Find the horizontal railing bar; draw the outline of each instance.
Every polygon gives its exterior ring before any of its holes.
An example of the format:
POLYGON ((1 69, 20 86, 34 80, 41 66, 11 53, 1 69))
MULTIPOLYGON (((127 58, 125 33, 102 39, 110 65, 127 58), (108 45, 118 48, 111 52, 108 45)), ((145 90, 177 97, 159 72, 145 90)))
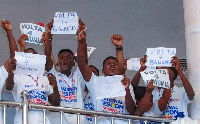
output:
POLYGON ((86 110, 80 109, 70 108, 62 107, 48 106, 33 104, 29 104, 29 106, 33 109, 46 109, 50 111, 54 111, 58 112, 63 111, 65 113, 70 113, 75 114, 80 113, 82 115, 95 115, 100 116, 113 117, 127 119, 139 120, 146 121, 144 120, 151 121, 163 122, 167 122, 169 123, 175 121, 171 119, 158 118, 150 117, 138 116, 130 115, 122 114, 107 112, 86 110))
MULTIPOLYGON (((137 120, 146 121, 144 120, 148 121, 165 122, 169 123, 175 121, 171 119, 158 118, 150 117, 138 116, 122 114, 107 112, 88 110, 79 109, 71 108, 56 106, 49 106, 33 104, 29 104, 29 108, 32 109, 41 109, 41 111, 44 109, 51 111, 58 112, 70 113, 75 114, 80 113, 82 115, 95 115, 100 116, 111 117, 127 119, 137 120)), ((8 107, 21 107, 22 105, 22 103, 20 102, 13 102, 1 101, 0 99, 0 104, 1 106, 6 105, 8 107)))
POLYGON ((0 106, 6 105, 8 107, 21 107, 23 105, 22 102, 12 102, 4 101, 0 100, 0 106))

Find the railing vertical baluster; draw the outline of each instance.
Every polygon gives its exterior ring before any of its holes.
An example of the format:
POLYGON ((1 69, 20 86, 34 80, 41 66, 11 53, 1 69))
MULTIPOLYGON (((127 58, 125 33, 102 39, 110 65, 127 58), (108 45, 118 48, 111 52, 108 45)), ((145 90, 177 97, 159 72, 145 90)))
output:
POLYGON ((21 94, 21 96, 23 100, 23 115, 22 113, 23 124, 28 124, 28 113, 29 99, 29 92, 25 90, 25 92, 24 90, 21 94))
POLYGON ((130 124, 131 124, 131 119, 128 119, 129 123, 130 124))
POLYGON ((114 124, 114 117, 111 117, 111 124, 114 124))
POLYGON ((3 124, 6 124, 6 110, 7 106, 5 104, 3 107, 3 124))
POLYGON ((46 124, 46 109, 43 109, 43 124, 46 124))
POLYGON ((94 115, 94 123, 97 124, 97 115, 94 115))
POLYGON ((63 116, 64 112, 61 111, 60 114, 60 123, 63 124, 63 116))
POLYGON ((80 124, 80 113, 77 113, 77 124, 80 124))
POLYGON ((148 121, 147 120, 143 121, 146 123, 144 124, 147 124, 148 121))

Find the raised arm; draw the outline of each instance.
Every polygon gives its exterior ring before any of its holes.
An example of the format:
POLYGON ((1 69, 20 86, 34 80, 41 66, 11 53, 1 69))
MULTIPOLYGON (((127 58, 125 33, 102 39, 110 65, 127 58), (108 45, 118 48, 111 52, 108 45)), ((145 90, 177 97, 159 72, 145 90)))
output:
POLYGON ((139 70, 133 78, 131 82, 131 84, 133 87, 137 87, 139 83, 141 76, 140 72, 145 70, 146 68, 146 64, 145 66, 147 56, 145 55, 144 54, 144 58, 140 59, 140 62, 141 66, 139 70))
POLYGON ((22 34, 17 41, 20 46, 20 52, 24 52, 26 48, 26 44, 25 39, 29 38, 28 37, 28 35, 26 34, 22 34))
POLYGON ((153 106, 153 102, 152 91, 154 90, 153 81, 154 80, 151 80, 147 87, 146 93, 145 94, 143 98, 141 98, 140 102, 138 104, 135 112, 134 115, 141 116, 146 112, 148 112, 151 108, 153 106))
POLYGON ((172 57, 172 62, 171 60, 172 65, 177 71, 180 76, 181 79, 185 90, 189 99, 190 100, 194 99, 195 93, 190 83, 183 73, 181 69, 180 68, 180 63, 178 58, 176 57, 172 57))
POLYGON ((121 35, 116 34, 112 35, 111 39, 112 43, 116 46, 116 57, 118 61, 119 64, 120 74, 125 74, 124 63, 123 49, 122 44, 123 46, 123 36, 121 35))
POLYGON ((11 21, 6 20, 2 20, 1 23, 1 25, 4 29, 6 31, 9 43, 10 54, 10 58, 14 58, 15 54, 15 51, 18 51, 17 45, 13 35, 12 32, 12 28, 10 22, 11 21))
POLYGON ((127 75, 124 75, 124 77, 122 81, 122 82, 125 87, 126 92, 125 101, 127 111, 131 114, 133 114, 135 112, 136 106, 134 101, 131 95, 132 90, 131 92, 129 88, 130 83, 130 79, 125 76, 127 75))
POLYGON ((53 20, 49 23, 48 23, 46 27, 47 27, 47 34, 46 35, 48 36, 44 37, 45 35, 42 36, 42 40, 45 40, 44 50, 44 54, 45 54, 47 58, 46 57, 46 62, 45 69, 46 71, 50 71, 53 66, 53 62, 51 58, 52 48, 52 36, 54 35, 51 34, 51 30, 53 26, 53 20))
POLYGON ((10 58, 7 62, 9 63, 7 65, 9 66, 5 66, 5 67, 8 72, 8 76, 5 83, 7 91, 8 90, 12 90, 14 87, 14 73, 13 72, 16 68, 16 60, 14 58, 10 58))
POLYGON ((170 99, 171 92, 171 88, 169 89, 164 89, 162 96, 158 101, 158 106, 160 111, 164 111, 165 110, 170 99))
POLYGON ((56 106, 60 106, 60 98, 61 100, 60 95, 58 89, 57 83, 56 82, 56 78, 53 74, 49 73, 47 76, 49 80, 49 85, 52 85, 53 89, 53 93, 48 96, 48 100, 51 105, 56 106))
POLYGON ((89 82, 92 75, 92 71, 91 70, 88 66, 87 61, 87 47, 86 38, 86 34, 84 30, 85 29, 85 25, 79 18, 79 29, 77 31, 78 44, 77 55, 77 60, 78 66, 80 70, 85 81, 89 82))

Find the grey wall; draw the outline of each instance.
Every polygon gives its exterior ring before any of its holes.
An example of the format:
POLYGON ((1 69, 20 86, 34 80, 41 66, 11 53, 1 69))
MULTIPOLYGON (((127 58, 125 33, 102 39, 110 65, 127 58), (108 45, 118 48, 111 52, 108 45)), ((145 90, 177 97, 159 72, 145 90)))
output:
MULTIPOLYGON (((10 20, 13 28, 13 33, 16 40, 20 35, 19 24, 26 22, 42 22, 46 24, 54 17, 55 12, 68 12, 73 11, 77 12, 79 17, 85 22, 87 29, 87 40, 88 46, 96 47, 97 48, 91 55, 88 63, 94 65, 101 70, 103 61, 106 57, 111 55, 115 56, 115 49, 110 40, 112 34, 122 34, 124 38, 124 53, 126 58, 137 57, 143 57, 148 47, 177 47, 177 56, 181 58, 185 58, 185 51, 184 24, 183 5, 182 0, 0 0, 0 19, 6 19, 10 20)), ((57 61, 57 52, 63 48, 69 48, 76 52, 77 46, 77 41, 74 35, 54 35, 53 44, 53 53, 57 61)), ((8 43, 4 29, 0 28, 0 59, 0 63, 2 66, 9 56, 8 43)), ((27 44, 27 47, 33 47, 41 54, 43 54, 43 47, 32 44, 27 44)), ((3 99, 12 100, 11 94, 7 95, 3 94, 3 99)), ((135 72, 131 71, 127 71, 128 78, 132 78, 135 72)), ((9 124, 13 124, 11 123, 9 118, 9 124)))

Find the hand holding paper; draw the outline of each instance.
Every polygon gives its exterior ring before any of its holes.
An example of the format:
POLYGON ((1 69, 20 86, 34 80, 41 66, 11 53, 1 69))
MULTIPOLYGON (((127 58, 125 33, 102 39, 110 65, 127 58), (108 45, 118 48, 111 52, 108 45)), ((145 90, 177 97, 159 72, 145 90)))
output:
POLYGON ((121 82, 122 82, 122 83, 125 87, 125 89, 129 89, 130 81, 130 79, 125 76, 127 75, 123 75, 124 77, 121 82))
POLYGON ((177 70, 180 70, 180 63, 179 59, 175 56, 173 57, 172 58, 171 62, 173 67, 177 70))
POLYGON ((24 34, 22 34, 17 41, 20 46, 20 52, 24 52, 25 48, 26 48, 26 44, 25 39, 29 38, 28 37, 28 35, 24 34))

